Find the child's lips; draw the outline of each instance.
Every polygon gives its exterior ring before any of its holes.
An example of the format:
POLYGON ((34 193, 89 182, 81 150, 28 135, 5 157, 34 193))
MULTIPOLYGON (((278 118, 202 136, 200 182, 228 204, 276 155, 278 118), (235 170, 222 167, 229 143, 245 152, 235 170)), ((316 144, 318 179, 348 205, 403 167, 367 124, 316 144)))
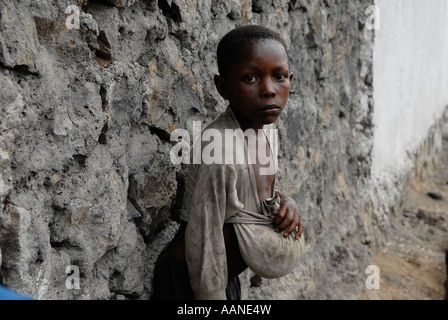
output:
POLYGON ((268 105, 263 107, 258 110, 261 112, 271 114, 276 114, 280 112, 281 110, 280 106, 274 104, 272 105, 268 105))

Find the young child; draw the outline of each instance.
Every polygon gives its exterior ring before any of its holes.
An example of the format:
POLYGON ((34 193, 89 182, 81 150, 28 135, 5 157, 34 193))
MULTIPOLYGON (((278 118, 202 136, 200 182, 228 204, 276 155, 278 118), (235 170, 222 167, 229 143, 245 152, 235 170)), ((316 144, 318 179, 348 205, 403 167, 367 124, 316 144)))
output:
POLYGON ((275 170, 266 170, 266 164, 258 160, 263 156, 269 159, 268 164, 276 163, 275 143, 268 131, 285 108, 293 75, 290 69, 286 44, 277 33, 260 26, 244 26, 232 30, 222 38, 218 46, 217 56, 219 73, 214 79, 217 90, 229 104, 226 110, 204 130, 216 130, 226 137, 230 128, 243 143, 230 150, 218 145, 216 151, 222 150, 225 160, 220 163, 208 163, 190 164, 186 184, 180 228, 172 242, 163 250, 156 263, 154 278, 155 299, 242 299, 238 275, 248 267, 260 276, 272 278, 283 276, 295 267, 304 249, 303 228, 299 211, 293 199, 276 190, 275 170), (244 161, 235 161, 243 155, 244 161))

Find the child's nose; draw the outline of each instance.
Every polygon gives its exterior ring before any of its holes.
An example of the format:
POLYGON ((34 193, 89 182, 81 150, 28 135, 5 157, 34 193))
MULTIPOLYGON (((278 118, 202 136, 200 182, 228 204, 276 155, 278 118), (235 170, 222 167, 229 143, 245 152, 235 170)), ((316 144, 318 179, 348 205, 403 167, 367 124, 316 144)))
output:
POLYGON ((260 94, 262 98, 272 98, 276 96, 276 93, 275 86, 272 80, 270 79, 265 79, 267 80, 262 81, 261 85, 260 94))

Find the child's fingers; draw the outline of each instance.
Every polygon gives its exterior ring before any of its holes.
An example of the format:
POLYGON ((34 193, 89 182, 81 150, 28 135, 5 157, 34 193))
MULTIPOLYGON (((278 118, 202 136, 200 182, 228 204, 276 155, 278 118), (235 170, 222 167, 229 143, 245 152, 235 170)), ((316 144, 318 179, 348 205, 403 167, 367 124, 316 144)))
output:
POLYGON ((300 222, 299 226, 298 231, 295 237, 296 240, 298 240, 301 236, 303 232, 304 228, 302 224, 300 222))
POLYGON ((288 228, 287 228, 283 234, 284 237, 287 237, 297 228, 298 224, 298 219, 296 215, 293 215, 293 219, 291 223, 288 228))
POLYGON ((283 219, 286 213, 287 209, 285 206, 282 206, 277 214, 277 217, 281 218, 282 219, 283 219))
POLYGON ((298 230, 295 237, 298 240, 300 238, 303 232, 303 230, 302 217, 299 212, 298 214, 298 230))
POLYGON ((279 232, 282 230, 286 229, 291 223, 293 220, 294 216, 291 210, 286 210, 285 214, 280 224, 276 227, 276 231, 279 232))
POLYGON ((278 229, 278 226, 282 221, 284 217, 286 212, 286 208, 283 206, 282 206, 277 214, 276 214, 272 220, 273 220, 273 225, 277 227, 276 230, 277 232, 281 231, 278 229))

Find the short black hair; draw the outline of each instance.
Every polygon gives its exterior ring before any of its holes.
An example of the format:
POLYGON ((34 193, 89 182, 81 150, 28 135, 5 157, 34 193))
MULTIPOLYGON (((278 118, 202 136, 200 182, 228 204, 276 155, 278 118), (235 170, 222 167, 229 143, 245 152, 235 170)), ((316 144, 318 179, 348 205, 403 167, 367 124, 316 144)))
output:
POLYGON ((229 67, 234 61, 237 55, 238 50, 242 44, 263 39, 271 39, 279 42, 284 48, 288 57, 289 62, 289 56, 286 43, 276 31, 257 25, 245 25, 247 26, 238 27, 227 33, 220 41, 217 48, 217 58, 218 70, 221 76, 226 76, 229 67))

